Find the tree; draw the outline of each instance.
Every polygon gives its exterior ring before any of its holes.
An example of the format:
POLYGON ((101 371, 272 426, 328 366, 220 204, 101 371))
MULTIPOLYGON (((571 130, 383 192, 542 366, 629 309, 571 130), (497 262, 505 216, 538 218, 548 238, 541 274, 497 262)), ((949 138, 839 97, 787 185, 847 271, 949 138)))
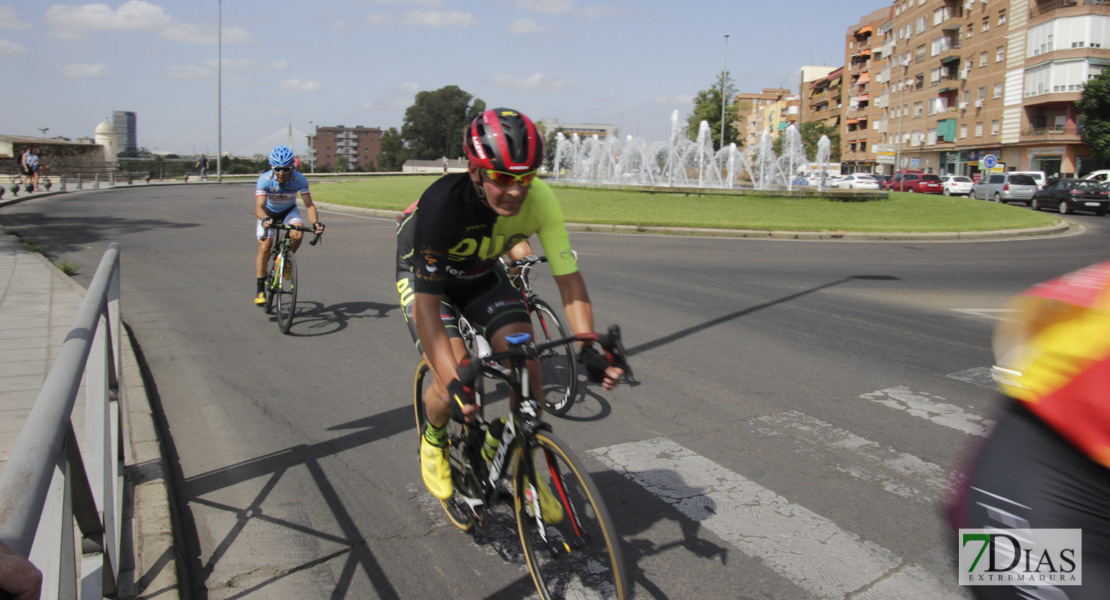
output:
POLYGON ((412 158, 434 160, 444 156, 453 157, 463 156, 462 140, 465 127, 485 110, 485 103, 454 85, 450 85, 437 90, 417 93, 414 104, 406 110, 401 136, 412 158))
MULTIPOLYGON (((717 77, 716 84, 709 89, 699 91, 694 101, 694 109, 687 119, 687 134, 690 140, 696 140, 699 132, 700 123, 704 120, 708 123, 712 137, 713 146, 719 150, 721 146, 722 84, 727 98, 735 97, 737 90, 728 71, 723 71, 717 77)), ((726 141, 742 147, 743 143, 734 124, 739 119, 738 106, 734 103, 729 103, 726 108, 726 141)))
POLYGON ((401 135, 398 131, 396 127, 392 127, 382 133, 380 140, 380 149, 378 157, 378 165, 381 170, 386 171, 400 171, 404 163, 411 156, 401 135))
POLYGON ((1110 70, 1103 70, 1100 74, 1086 82, 1080 100, 1076 102, 1076 107, 1079 113, 1079 123, 1082 129, 1082 135, 1085 143, 1092 148, 1096 156, 1103 158, 1110 158, 1110 70))
POLYGON ((345 155, 339 155, 337 158, 336 173, 342 173, 347 172, 349 167, 349 157, 345 155))

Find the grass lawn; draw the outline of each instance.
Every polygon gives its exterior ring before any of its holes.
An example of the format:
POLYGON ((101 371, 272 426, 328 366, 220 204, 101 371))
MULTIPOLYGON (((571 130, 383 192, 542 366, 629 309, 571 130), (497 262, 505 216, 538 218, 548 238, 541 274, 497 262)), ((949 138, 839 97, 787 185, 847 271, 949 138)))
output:
MULTIPOLYGON (((844 202, 815 198, 793 198, 749 195, 741 196, 663 194, 564 187, 554 185, 567 222, 580 223, 766 230, 885 232, 961 232, 1028 228, 1052 225, 1060 220, 1057 215, 1032 211, 1022 206, 1001 204, 965 198, 895 192, 888 199, 862 202, 844 202)), ((378 209, 404 210, 439 176, 407 176, 403 177, 379 177, 349 181, 312 181, 312 198, 322 202, 378 209)))

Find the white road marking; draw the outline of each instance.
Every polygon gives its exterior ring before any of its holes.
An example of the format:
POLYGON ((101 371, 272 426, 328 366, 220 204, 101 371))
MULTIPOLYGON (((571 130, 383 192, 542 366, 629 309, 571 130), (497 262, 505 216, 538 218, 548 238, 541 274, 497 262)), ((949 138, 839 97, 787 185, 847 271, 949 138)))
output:
POLYGON ((978 367, 959 372, 948 374, 947 377, 955 379, 993 390, 998 390, 996 383, 989 367, 978 367))
POLYGON ((756 559, 817 597, 822 598, 913 599, 965 599, 955 584, 947 585, 922 568, 908 563, 885 548, 843 530, 831 521, 667 439, 656 438, 592 450, 591 454, 621 474, 640 485, 746 554, 756 559))
POLYGON ((1011 319, 1007 318, 1008 313, 1018 312, 1014 309, 950 309, 956 312, 958 312, 981 318, 1004 321, 1010 321, 1011 319))
POLYGON ((876 484, 886 491, 905 498, 928 504, 934 503, 940 499, 946 487, 946 470, 940 466, 869 440, 797 411, 788 411, 762 417, 754 420, 755 430, 766 435, 790 437, 799 442, 800 452, 815 456, 825 463, 831 463, 835 469, 862 481, 876 484))
POLYGON ((937 401, 945 398, 927 394, 922 392, 916 393, 904 386, 897 386, 861 395, 860 397, 893 408, 903 410, 912 415, 926 419, 934 423, 959 430, 969 434, 985 437, 996 423, 992 420, 966 412, 957 405, 937 401))

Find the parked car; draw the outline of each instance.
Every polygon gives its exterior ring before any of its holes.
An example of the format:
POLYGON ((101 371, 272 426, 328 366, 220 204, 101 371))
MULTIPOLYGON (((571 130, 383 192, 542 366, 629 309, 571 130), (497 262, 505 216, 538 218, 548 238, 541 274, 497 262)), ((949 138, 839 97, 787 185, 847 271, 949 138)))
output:
POLYGON ((1030 175, 1035 181, 1039 189, 1045 189, 1047 182, 1047 177, 1045 171, 1011 171, 1010 174, 1021 174, 1030 175))
POLYGON ((947 196, 960 195, 965 196, 969 196, 974 183, 970 177, 954 175, 948 175, 940 177, 943 190, 943 194, 947 196))
POLYGON ((899 178, 897 173, 895 179, 890 183, 889 191, 902 191, 912 193, 941 194, 943 190, 939 176, 933 174, 929 174, 918 172, 903 172, 899 178))
POLYGON ((1104 186, 1095 180, 1071 179, 1059 179, 1054 184, 1043 190, 1039 190, 1034 194, 1030 205, 1034 210, 1049 209, 1056 209, 1062 214, 1068 214, 1078 210, 1092 212, 1099 216, 1105 216, 1110 205, 1110 194, 1104 186))
POLYGON ((900 182, 906 174, 924 174, 924 171, 916 170, 905 170, 901 171, 895 171, 889 179, 884 184, 884 189, 889 190, 893 190, 895 185, 900 185, 900 182))
POLYGON ((986 176, 973 186, 971 192, 971 198, 990 200, 997 202, 1022 202, 1026 204, 1030 204, 1034 193, 1038 190, 1036 182, 1031 176, 1023 174, 1007 173, 994 173, 986 176))
POLYGON ((879 185, 879 189, 886 189, 886 184, 890 179, 890 177, 886 175, 873 173, 871 175, 876 181, 879 185))
POLYGON ((863 189, 876 190, 880 189, 879 183, 869 174, 865 173, 853 173, 845 176, 837 182, 837 187, 844 189, 863 189))
POLYGON ((1094 180, 1104 184, 1110 183, 1110 170, 1098 170, 1086 174, 1081 177, 1081 179, 1088 180, 1094 180))

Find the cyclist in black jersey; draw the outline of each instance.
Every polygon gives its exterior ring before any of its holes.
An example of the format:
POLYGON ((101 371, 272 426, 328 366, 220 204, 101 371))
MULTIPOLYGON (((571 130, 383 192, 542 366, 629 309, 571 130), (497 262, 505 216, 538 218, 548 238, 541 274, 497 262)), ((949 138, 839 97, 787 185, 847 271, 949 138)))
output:
MULTIPOLYGON (((411 213, 404 215, 398 225, 397 289, 411 335, 435 376, 424 400, 429 423, 421 446, 422 477, 431 494, 440 499, 451 498, 452 492, 444 429, 449 417, 468 418, 473 414, 472 392, 458 380, 458 366, 469 355, 457 330, 456 309, 489 340, 495 353, 507 350, 506 335, 532 332, 531 321, 521 295, 512 285, 498 258, 520 241, 537 234, 548 257, 572 329, 577 333, 594 332, 592 308, 584 281, 575 263, 560 208, 550 187, 535 177, 543 158, 543 140, 530 119, 515 110, 500 108, 485 111, 468 126, 463 136, 469 164, 467 172, 442 176, 425 191, 411 213)), ((624 373, 603 354, 595 354, 586 368, 608 390, 616 386, 624 373)), ((535 363, 528 365, 533 394, 542 398, 541 369, 535 363)))

